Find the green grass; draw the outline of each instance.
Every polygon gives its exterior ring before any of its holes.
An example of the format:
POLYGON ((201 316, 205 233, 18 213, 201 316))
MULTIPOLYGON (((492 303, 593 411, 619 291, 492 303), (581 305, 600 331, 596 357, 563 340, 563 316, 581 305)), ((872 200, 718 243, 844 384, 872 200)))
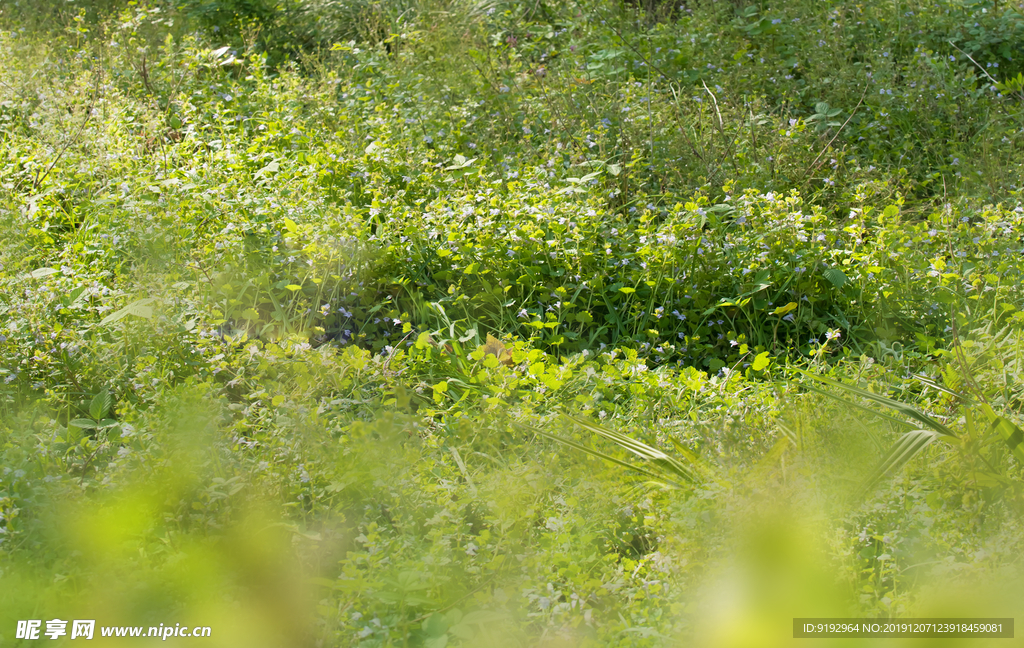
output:
POLYGON ((190 0, 186 2, 9 2, 0 7, 0 610, 0 643, 14 645, 17 619, 97 619, 97 625, 211 625, 214 645, 424 646, 786 645, 792 617, 1013 616, 1021 543, 1022 269, 1020 7, 992 2, 767 5, 468 2, 344 3, 190 0))

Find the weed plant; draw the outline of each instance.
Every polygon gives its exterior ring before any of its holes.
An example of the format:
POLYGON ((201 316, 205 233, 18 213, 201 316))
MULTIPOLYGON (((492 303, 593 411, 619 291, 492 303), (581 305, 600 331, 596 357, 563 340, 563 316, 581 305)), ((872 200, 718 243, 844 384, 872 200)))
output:
POLYGON ((905 3, 558 3, 414 0, 398 3, 242 0, 9 2, 0 7, 0 644, 16 645, 17 619, 96 618, 98 625, 212 625, 217 646, 786 645, 792 617, 1014 616, 1021 566, 1022 118, 1022 8, 991 0, 905 3))

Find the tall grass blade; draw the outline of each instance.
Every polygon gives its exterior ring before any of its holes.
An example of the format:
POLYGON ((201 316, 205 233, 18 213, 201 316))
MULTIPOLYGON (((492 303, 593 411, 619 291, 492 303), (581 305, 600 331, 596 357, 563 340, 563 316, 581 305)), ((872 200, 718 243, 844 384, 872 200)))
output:
MULTIPOLYGON (((584 429, 610 440, 638 457, 655 465, 670 475, 692 484, 700 481, 691 468, 677 459, 659 450, 619 432, 605 428, 571 416, 564 415, 570 420, 584 429)), ((693 462, 696 459, 691 457, 689 461, 693 462)))
POLYGON ((902 435, 900 439, 892 448, 886 456, 874 469, 867 479, 863 483, 861 492, 865 493, 881 480, 889 477, 939 437, 939 433, 928 430, 913 430, 902 435))
POLYGON ((885 419, 895 424, 908 428, 913 428, 912 424, 908 422, 890 415, 865 406, 851 400, 837 396, 833 393, 818 388, 812 385, 803 385, 804 388, 870 414, 877 417, 885 419))
POLYGON ((540 436, 584 452, 593 456, 645 475, 655 480, 661 481, 674 488, 685 489, 685 485, 676 482, 663 474, 616 458, 579 443, 526 424, 514 423, 518 426, 540 436))
POLYGON ((972 402, 972 399, 967 395, 958 392, 949 388, 926 376, 918 374, 916 374, 912 377, 919 382, 938 391, 945 393, 966 402, 972 402))
MULTIPOLYGON (((905 403, 876 394, 860 388, 817 375, 801 369, 794 369, 798 372, 818 381, 883 405, 914 419, 942 435, 957 438, 956 434, 946 426, 905 403)), ((812 390, 848 403, 845 399, 840 399, 820 390, 811 388, 812 390)))

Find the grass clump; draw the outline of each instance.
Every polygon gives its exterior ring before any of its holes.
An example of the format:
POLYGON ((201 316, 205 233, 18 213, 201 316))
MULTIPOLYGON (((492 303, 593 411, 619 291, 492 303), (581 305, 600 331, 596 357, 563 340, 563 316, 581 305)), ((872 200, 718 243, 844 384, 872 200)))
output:
POLYGON ((27 618, 96 618, 99 625, 210 625, 219 644, 364 646, 637 645, 785 643, 792 616, 1006 616, 1020 586, 1021 350, 1019 11, 1003 3, 850 6, 826 2, 771 7, 702 3, 670 8, 659 4, 193 2, 86 2, 0 6, 0 537, 5 629, 27 618), (995 582, 996 599, 943 600, 949 581, 965 592, 995 582))

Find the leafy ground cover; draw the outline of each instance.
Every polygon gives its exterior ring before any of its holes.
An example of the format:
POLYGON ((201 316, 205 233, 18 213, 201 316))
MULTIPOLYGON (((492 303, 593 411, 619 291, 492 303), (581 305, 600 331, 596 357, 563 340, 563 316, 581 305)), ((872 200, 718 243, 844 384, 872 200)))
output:
POLYGON ((0 595, 5 646, 21 618, 96 618, 99 625, 211 624, 216 644, 265 646, 787 645, 795 616, 1011 616, 1021 591, 1021 239, 1022 7, 991 2, 731 4, 345 3, 189 0, 182 2, 9 2, 0 7, 0 457, 0 595))

